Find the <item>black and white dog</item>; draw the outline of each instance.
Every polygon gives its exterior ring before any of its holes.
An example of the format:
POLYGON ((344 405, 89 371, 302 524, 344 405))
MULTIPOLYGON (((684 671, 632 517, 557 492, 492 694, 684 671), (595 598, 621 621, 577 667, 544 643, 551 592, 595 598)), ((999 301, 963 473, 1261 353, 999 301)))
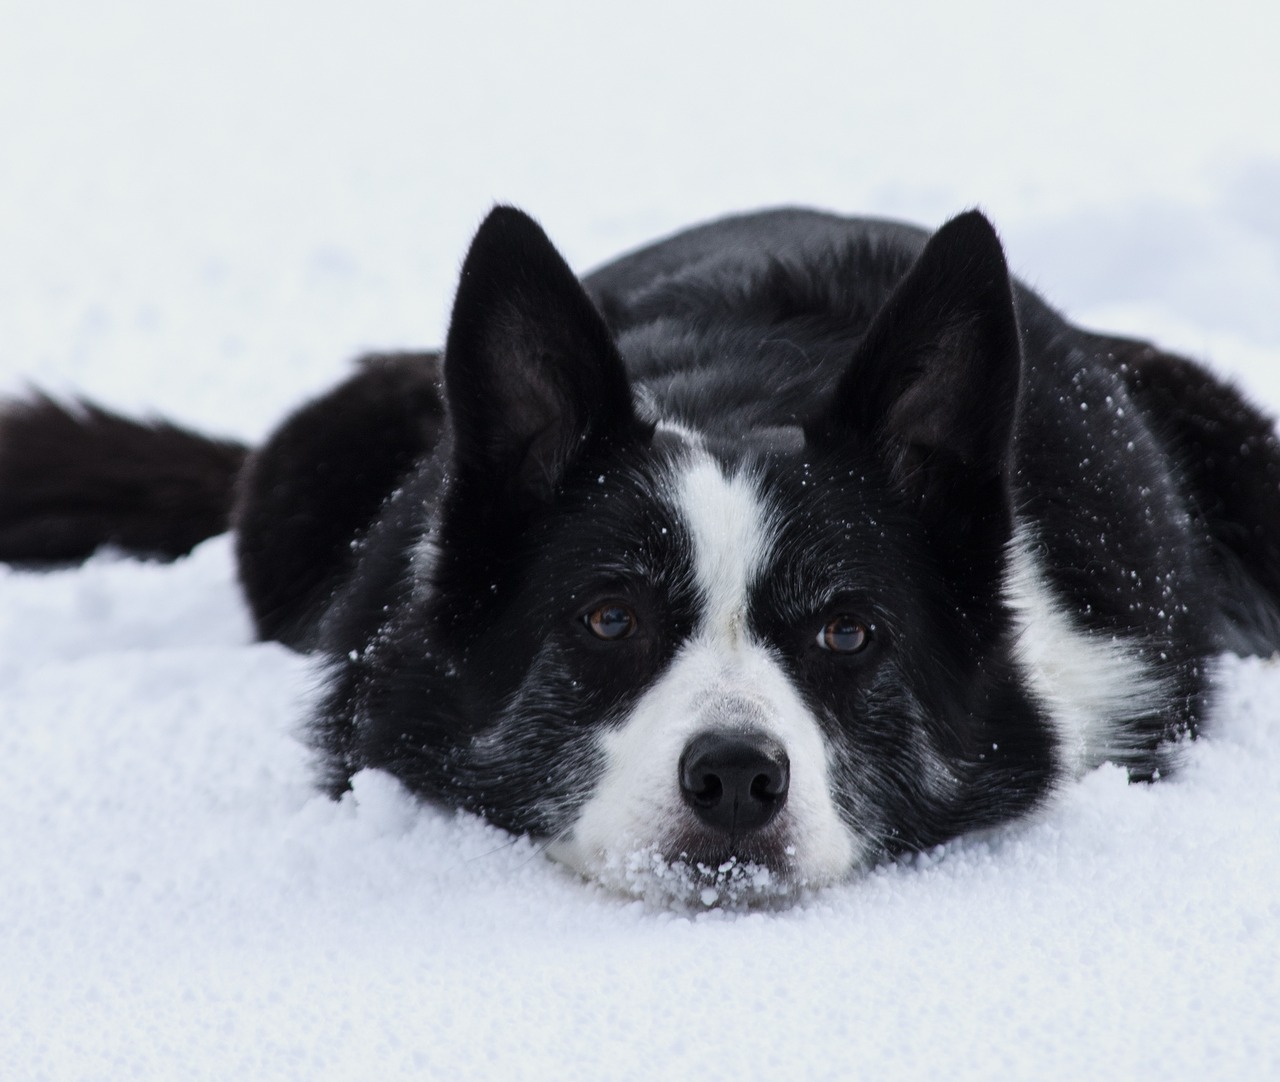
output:
POLYGON ((258 451, 43 398, 11 405, 0 420, 0 558, 21 562, 79 559, 102 544, 170 557, 232 523, 245 592, 262 636, 327 658, 328 692, 311 729, 335 795, 363 768, 389 770, 417 795, 545 840, 552 855, 591 878, 646 895, 745 899, 833 881, 870 862, 1029 813, 1065 779, 1110 760, 1144 781, 1162 775, 1211 713, 1213 657, 1222 650, 1269 653, 1280 644, 1280 459, 1271 421, 1201 368, 1143 343, 1078 330, 1010 277, 998 237, 981 213, 963 213, 932 235, 904 225, 783 209, 693 228, 577 279, 539 227, 519 210, 494 209, 466 257, 444 352, 370 356, 347 383, 293 415, 258 451))

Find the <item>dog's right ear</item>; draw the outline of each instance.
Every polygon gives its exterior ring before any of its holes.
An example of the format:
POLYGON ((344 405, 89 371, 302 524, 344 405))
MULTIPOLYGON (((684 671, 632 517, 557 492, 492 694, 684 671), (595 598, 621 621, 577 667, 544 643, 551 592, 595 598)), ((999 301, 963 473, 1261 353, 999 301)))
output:
POLYGON ((933 235, 870 324, 825 411, 806 429, 810 441, 820 445, 861 438, 874 440, 896 486, 933 524, 954 532, 958 506, 979 509, 990 519, 1010 519, 1008 476, 1012 468, 1011 448, 1022 366, 1020 336, 1011 280, 999 238, 989 221, 975 210, 951 219, 933 235))
POLYGON ((477 484, 490 500, 523 509, 549 498, 573 459, 593 444, 632 435, 638 427, 625 370, 609 329, 575 276, 537 222, 517 209, 499 206, 492 211, 479 228, 463 266, 445 349, 444 380, 454 439, 453 468, 461 485, 477 484))

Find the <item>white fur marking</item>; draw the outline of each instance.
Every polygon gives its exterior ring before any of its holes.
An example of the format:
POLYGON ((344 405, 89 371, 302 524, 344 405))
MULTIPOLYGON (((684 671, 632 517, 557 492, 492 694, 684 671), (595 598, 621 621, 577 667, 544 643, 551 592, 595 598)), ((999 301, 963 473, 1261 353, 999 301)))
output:
POLYGON ((1151 672, 1136 651, 1123 642, 1093 634, 1076 626, 1066 609, 1054 595, 1037 563, 1028 529, 1020 525, 1010 546, 1005 591, 1018 628, 1018 656, 1033 688, 1049 712, 1056 731, 1059 754, 1065 771, 1076 776, 1108 761, 1123 761, 1130 747, 1125 721, 1157 710, 1167 697, 1162 680, 1151 672))
POLYGON ((703 435, 696 430, 683 425, 677 422, 668 420, 658 420, 656 424, 656 430, 678 438, 691 448, 701 450, 705 447, 703 435))
POLYGON ((682 476, 677 504, 693 538, 695 578, 706 602, 702 632, 730 644, 739 641, 745 632, 745 617, 750 588, 768 554, 769 516, 750 477, 742 473, 726 478, 719 464, 708 455, 698 455, 682 476))

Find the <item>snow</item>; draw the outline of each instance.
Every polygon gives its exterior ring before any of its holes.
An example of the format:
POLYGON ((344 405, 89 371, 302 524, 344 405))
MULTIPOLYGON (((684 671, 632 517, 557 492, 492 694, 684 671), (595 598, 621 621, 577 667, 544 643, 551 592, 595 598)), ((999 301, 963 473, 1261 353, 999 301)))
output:
MULTIPOLYGON (((474 820, 418 807, 389 778, 368 772, 340 804, 316 795, 297 727, 317 686, 307 661, 253 639, 235 593, 230 543, 218 537, 171 567, 97 557, 82 569, 37 576, 0 570, 0 959, 0 1075, 7 1079, 546 1078, 1267 1078, 1280 1074, 1280 663, 1224 661, 1221 716, 1174 779, 1137 787, 1106 767, 1066 790, 1037 820, 970 839, 806 897, 784 911, 680 913, 646 908, 580 882, 537 851, 474 820)), ((337 379, 356 350, 438 344, 466 239, 493 200, 513 200, 538 215, 578 267, 713 213, 787 201, 933 223, 977 203, 996 219, 1017 270, 1082 323, 1156 338, 1210 362, 1280 410, 1280 78, 1274 60, 1280 10, 1268 3, 1021 5, 648 4, 635 9, 551 0, 536 5, 280 2, 57 4, 9 0, 0 51, 0 393, 37 383, 255 440, 288 408, 337 379)))

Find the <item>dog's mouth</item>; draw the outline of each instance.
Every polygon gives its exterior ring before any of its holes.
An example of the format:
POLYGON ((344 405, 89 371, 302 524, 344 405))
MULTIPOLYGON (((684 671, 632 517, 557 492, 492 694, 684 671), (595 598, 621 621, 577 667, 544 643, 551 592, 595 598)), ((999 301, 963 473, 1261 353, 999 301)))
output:
POLYGON ((588 873, 605 887, 665 908, 696 910, 716 908, 737 909, 767 907, 791 901, 807 884, 796 872, 793 847, 786 845, 763 845, 757 838, 752 845, 650 845, 607 856, 588 873))

